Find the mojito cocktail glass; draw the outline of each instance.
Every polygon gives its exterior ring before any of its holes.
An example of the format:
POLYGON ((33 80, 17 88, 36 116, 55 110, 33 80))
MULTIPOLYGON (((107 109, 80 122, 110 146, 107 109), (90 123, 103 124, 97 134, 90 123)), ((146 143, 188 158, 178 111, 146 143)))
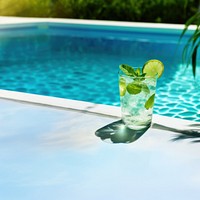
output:
POLYGON ((155 94, 156 91, 157 75, 153 76, 147 76, 143 75, 136 76, 124 74, 123 72, 119 72, 119 81, 120 97, 122 120, 126 127, 130 128, 130 129, 138 131, 143 130, 145 131, 151 126, 153 109, 155 94))

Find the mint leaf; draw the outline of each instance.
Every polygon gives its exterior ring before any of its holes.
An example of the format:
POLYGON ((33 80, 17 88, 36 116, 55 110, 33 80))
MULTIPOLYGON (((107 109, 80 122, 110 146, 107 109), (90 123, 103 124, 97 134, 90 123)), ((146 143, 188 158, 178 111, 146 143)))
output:
POLYGON ((125 64, 121 64, 119 67, 121 71, 125 74, 129 76, 136 76, 137 74, 135 72, 134 68, 130 66, 125 64))
POLYGON ((154 94, 150 96, 148 100, 147 100, 145 104, 145 107, 148 111, 148 109, 153 107, 154 103, 155 96, 155 92, 154 94))
POLYGON ((145 80, 145 78, 138 76, 134 78, 134 81, 136 81, 140 82, 145 80))
POLYGON ((138 75, 136 76, 140 76, 140 68, 137 68, 135 71, 135 73, 138 75))
POLYGON ((135 69, 136 75, 134 78, 135 81, 144 81, 145 79, 145 73, 141 73, 140 70, 140 69, 139 67, 136 71, 135 69))
POLYGON ((127 86, 127 88, 126 88, 129 94, 135 94, 133 95, 139 94, 142 90, 142 85, 138 82, 131 82, 133 83, 129 83, 127 86))
POLYGON ((142 82, 142 91, 147 94, 151 93, 150 92, 150 90, 147 85, 147 84, 142 82))

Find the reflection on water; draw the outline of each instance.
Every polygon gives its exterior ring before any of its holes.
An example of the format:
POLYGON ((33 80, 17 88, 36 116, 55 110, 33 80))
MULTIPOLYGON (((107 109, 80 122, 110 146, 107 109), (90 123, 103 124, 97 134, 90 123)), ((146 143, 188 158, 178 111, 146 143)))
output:
POLYGON ((135 141, 141 137, 148 129, 150 127, 140 130, 134 130, 127 128, 121 120, 118 121, 114 122, 103 127, 99 129, 95 132, 96 136, 100 137, 103 140, 110 143, 130 143, 135 141))

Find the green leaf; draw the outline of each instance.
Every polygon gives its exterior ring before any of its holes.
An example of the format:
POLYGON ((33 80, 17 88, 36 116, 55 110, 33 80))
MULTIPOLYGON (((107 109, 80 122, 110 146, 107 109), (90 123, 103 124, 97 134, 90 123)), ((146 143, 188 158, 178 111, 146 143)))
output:
POLYGON ((154 103, 155 96, 155 92, 154 94, 150 96, 148 100, 147 100, 145 104, 145 107, 148 111, 148 109, 153 107, 154 103))
POLYGON ((121 71, 125 74, 129 76, 137 76, 137 74, 135 72, 134 68, 126 64, 121 64, 119 67, 121 71))
POLYGON ((151 93, 150 92, 149 88, 148 88, 147 84, 143 83, 142 84, 142 91, 147 94, 151 93))
POLYGON ((129 83, 127 86, 127 88, 126 88, 129 94, 135 94, 133 95, 139 94, 142 90, 142 85, 138 82, 131 82, 133 83, 129 83))
POLYGON ((136 77, 134 77, 134 81, 138 81, 138 82, 146 80, 145 79, 145 77, 141 75, 140 75, 136 77))
POLYGON ((192 70, 194 78, 196 74, 197 60, 197 51, 200 45, 199 39, 200 35, 200 10, 198 10, 196 14, 195 14, 186 21, 185 26, 180 36, 179 41, 181 40, 188 30, 190 25, 194 24, 198 25, 196 27, 196 29, 192 35, 187 41, 182 52, 182 59, 183 63, 186 63, 186 67, 188 67, 191 62, 192 66, 192 70))
POLYGON ((199 20, 200 22, 199 17, 200 19, 200 12, 198 12, 195 14, 186 21, 185 26, 181 34, 180 39, 181 39, 188 29, 189 26, 195 23, 195 24, 199 25, 200 24, 199 20))
POLYGON ((140 74, 140 68, 137 68, 135 71, 135 72, 137 75, 138 77, 140 74))
POLYGON ((192 54, 192 64, 193 74, 194 78, 196 74, 196 66, 195 68, 196 64, 197 56, 197 51, 198 47, 197 45, 194 49, 193 53, 192 54))

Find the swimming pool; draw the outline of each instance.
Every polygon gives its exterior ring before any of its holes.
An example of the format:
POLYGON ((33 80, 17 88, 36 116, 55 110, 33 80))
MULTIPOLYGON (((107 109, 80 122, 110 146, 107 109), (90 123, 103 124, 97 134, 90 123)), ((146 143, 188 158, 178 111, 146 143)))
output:
POLYGON ((165 72, 162 78, 158 83, 156 100, 154 113, 169 116, 198 121, 200 121, 200 104, 198 91, 193 83, 193 79, 190 70, 185 71, 181 63, 181 53, 182 45, 177 44, 181 30, 177 29, 136 27, 103 25, 52 23, 42 22, 44 23, 28 23, 15 25, 1 26, 0 37, 0 88, 10 90, 58 97, 111 105, 119 105, 117 72, 119 64, 126 63, 135 66, 142 66, 145 61, 154 58, 162 60, 165 65, 165 72))

